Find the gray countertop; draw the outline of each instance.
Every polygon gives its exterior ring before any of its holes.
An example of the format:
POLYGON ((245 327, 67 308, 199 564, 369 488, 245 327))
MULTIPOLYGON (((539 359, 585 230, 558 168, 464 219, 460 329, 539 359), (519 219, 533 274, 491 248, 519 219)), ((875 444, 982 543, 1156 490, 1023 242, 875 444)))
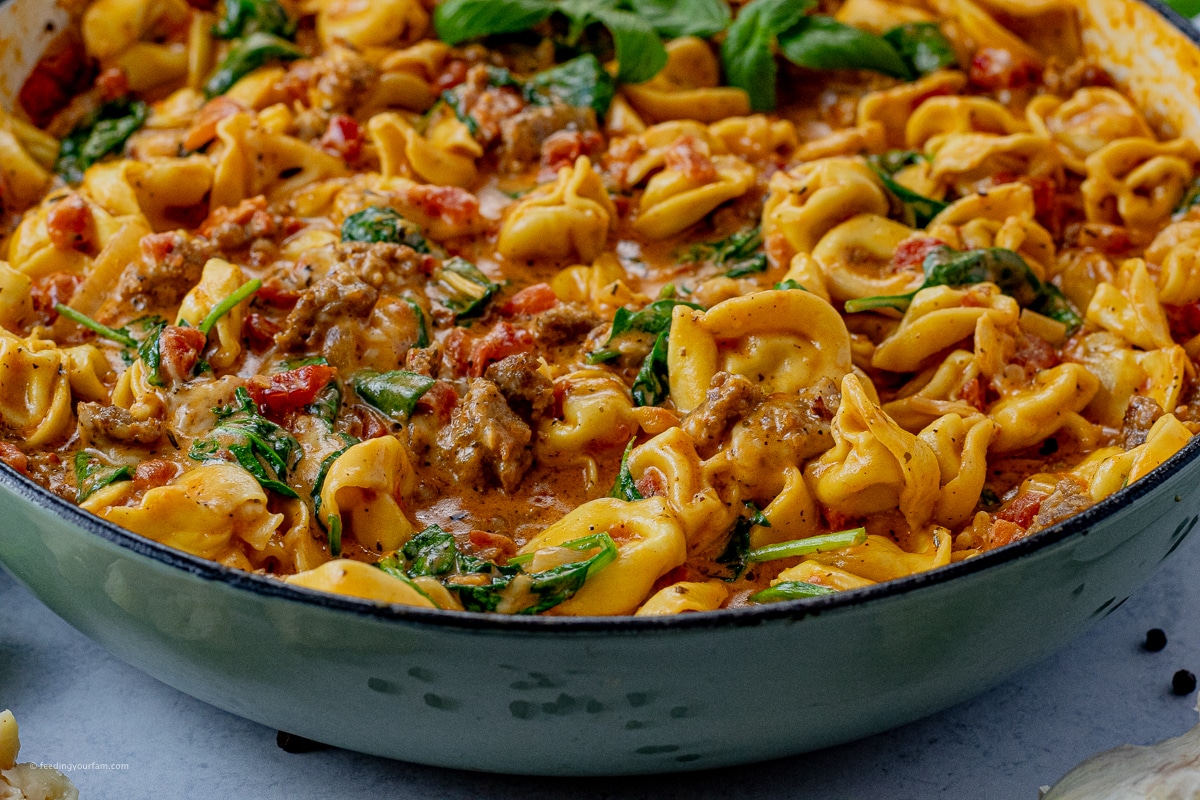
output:
POLYGON ((396 762, 334 749, 294 755, 277 749, 274 731, 198 702, 120 662, 54 616, 5 572, 0 571, 0 709, 12 707, 21 725, 22 761, 96 765, 71 773, 85 800, 164 798, 499 798, 705 797, 904 798, 1036 798, 1038 785, 1051 783, 1087 755, 1127 742, 1145 744, 1180 734, 1196 722, 1195 699, 1171 694, 1171 677, 1177 669, 1200 670, 1200 546, 1193 537, 1157 574, 1153 581, 1079 639, 990 692, 933 717, 875 737, 812 754, 743 767, 680 775, 598 780, 538 779, 468 773, 396 762), (1139 647, 1147 628, 1165 628, 1170 644, 1160 653, 1147 653, 1139 647))

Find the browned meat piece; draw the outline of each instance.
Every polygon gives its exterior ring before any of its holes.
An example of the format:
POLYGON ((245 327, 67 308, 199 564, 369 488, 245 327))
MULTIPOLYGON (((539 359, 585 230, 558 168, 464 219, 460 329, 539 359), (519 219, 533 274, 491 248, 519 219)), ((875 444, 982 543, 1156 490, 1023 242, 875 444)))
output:
POLYGON ((274 244, 275 238, 287 233, 293 220, 282 215, 268 211, 266 199, 262 195, 242 201, 238 206, 230 208, 222 207, 214 211, 199 229, 200 235, 210 240, 219 251, 228 254, 246 247, 257 248, 274 244))
POLYGON ((481 491, 489 481, 496 481, 507 493, 515 490, 532 462, 532 432, 529 426, 514 413, 495 384, 485 379, 473 379, 466 395, 455 409, 448 424, 439 433, 437 444, 446 467, 467 487, 481 491))
POLYGON ((77 412, 81 434, 84 440, 91 443, 103 442, 107 443, 144 444, 152 444, 158 442, 162 435, 161 421, 154 419, 138 421, 133 418, 129 411, 118 406, 106 406, 93 402, 80 402, 77 407, 77 412))
POLYGON ((405 358, 405 370, 429 377, 437 377, 441 359, 440 348, 435 345, 427 348, 413 348, 407 351, 405 358))
POLYGON ((1080 513, 1094 504, 1086 486, 1081 482, 1071 477, 1064 477, 1057 483, 1054 491, 1042 501, 1037 514, 1027 529, 1027 534, 1047 528, 1061 521, 1080 513))
POLYGON ((1149 431, 1156 421, 1163 416, 1163 410, 1154 399, 1142 396, 1133 396, 1124 416, 1122 429, 1121 446, 1128 450, 1145 443, 1149 431))
POLYGON ((540 370, 540 360, 530 353, 519 353, 507 357, 489 366, 485 374, 486 380, 493 381, 512 409, 531 422, 540 416, 553 403, 554 389, 553 384, 540 370))
POLYGON ((784 448, 795 464, 827 451, 834 444, 830 429, 833 417, 840 403, 840 394, 831 380, 823 379, 817 386, 794 393, 776 393, 768 396, 735 426, 734 433, 737 446, 762 451, 784 448))
POLYGON ((349 111, 365 100, 378 77, 378 70, 356 52, 346 47, 333 46, 313 60, 309 87, 309 98, 312 106, 327 112, 349 111))
MULTIPOLYGON (((334 249, 334 261, 327 274, 302 292, 274 342, 282 349, 296 349, 303 346, 319 346, 325 339, 330 330, 369 316, 381 292, 397 293, 406 286, 424 282, 425 277, 420 271, 422 258, 407 246, 393 244, 352 242, 337 244, 334 249)), ((301 263, 296 269, 301 270, 305 267, 301 263)))
POLYGON ((577 343, 595 328, 603 324, 602 318, 586 306, 574 303, 560 303, 534 317, 532 329, 535 337, 540 344, 551 347, 560 345, 577 343))
POLYGON ((746 378, 725 372, 719 372, 713 378, 703 403, 687 415, 682 422, 682 428, 696 443, 698 452, 706 459, 716 453, 729 428, 748 414, 759 404, 761 397, 759 390, 746 378))
POLYGON ((187 292, 199 281, 204 265, 215 252, 213 245, 207 239, 190 237, 179 231, 146 235, 141 241, 141 258, 129 264, 119 279, 114 296, 114 304, 128 303, 138 310, 175 305, 179 303, 187 292))
POLYGON ((543 143, 554 134, 564 131, 588 132, 598 130, 594 109, 555 104, 551 106, 537 106, 527 108, 501 122, 500 166, 503 171, 512 172, 522 171, 526 165, 541 161, 543 143))

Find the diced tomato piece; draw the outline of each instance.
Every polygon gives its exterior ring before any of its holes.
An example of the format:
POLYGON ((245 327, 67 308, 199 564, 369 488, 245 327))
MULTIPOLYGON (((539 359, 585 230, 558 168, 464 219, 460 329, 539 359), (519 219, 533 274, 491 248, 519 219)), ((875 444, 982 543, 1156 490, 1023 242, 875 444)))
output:
POLYGON ((180 474, 182 470, 176 463, 162 459, 148 459, 137 466, 133 479, 135 488, 143 491, 163 486, 180 474))
POLYGON ((42 57, 26 80, 18 94, 18 102, 35 125, 43 127, 50 122, 57 113, 67 106, 73 96, 87 87, 95 73, 93 64, 86 54, 82 41, 74 38, 62 43, 59 49, 42 57))
POLYGON ((556 132, 544 141, 541 148, 541 163, 543 170, 555 175, 560 168, 572 166, 580 155, 592 155, 603 149, 604 139, 598 132, 592 131, 585 132, 564 130, 556 132))
POLYGON ((505 535, 479 530, 472 530, 468 535, 468 540, 473 549, 474 556, 498 563, 502 558, 506 560, 517 552, 517 545, 513 539, 505 535))
POLYGON ((160 364, 160 372, 169 382, 183 382, 191 378, 207 340, 205 334, 196 328, 168 325, 162 331, 159 342, 160 364))
POLYGON ((254 197, 243 200, 235 207, 220 206, 213 211, 200 227, 199 234, 206 237, 211 235, 215 228, 227 225, 245 225, 251 222, 256 214, 265 213, 267 206, 266 197, 259 195, 254 197))
POLYGON ((390 434, 390 423, 377 412, 364 405, 353 405, 348 412, 359 421, 359 428, 358 435, 361 439, 366 440, 383 437, 390 434))
POLYGON ((454 327, 445 337, 442 342, 443 352, 446 359, 453 368, 456 375, 464 375, 469 370, 472 347, 475 341, 464 328, 454 327))
POLYGON ((473 194, 457 187, 416 184, 406 190, 406 196, 412 202, 418 205, 423 213, 433 217, 438 217, 453 225, 460 225, 468 222, 479 212, 479 201, 473 194))
POLYGON ((667 478, 658 468, 650 467, 634 482, 637 490, 643 497, 665 496, 667 491, 667 478))
POLYGON ((210 141, 216 137, 218 123, 222 120, 245 110, 241 104, 231 98, 221 95, 209 101, 200 109, 192 126, 186 133, 183 144, 184 148, 190 151, 198 150, 210 141))
POLYGON ((120 67, 113 67, 102 71, 96 80, 96 85, 99 89, 103 98, 107 101, 114 100, 129 94, 130 88, 127 75, 120 67))
POLYGON ((274 337, 280 330, 280 326, 264 315, 253 311, 246 317, 243 330, 245 337, 255 352, 260 352, 271 346, 274 342, 274 337))
POLYGON ((1026 530, 1018 524, 1002 518, 998 518, 993 520, 988 533, 988 549, 992 549, 1006 545, 1025 536, 1026 530))
POLYGON ((960 394, 963 401, 982 411, 986 408, 986 389, 983 380, 978 376, 965 384, 960 394))
POLYGON ((1017 348, 1012 358, 1012 363, 1022 366, 1031 375, 1051 368, 1058 365, 1061 361, 1057 352, 1050 343, 1038 336, 1031 334, 1025 333, 1018 338, 1017 348))
POLYGON ((256 300, 277 308, 291 309, 300 300, 301 293, 284 287, 277 283, 266 282, 255 295, 256 300))
POLYGON ((354 118, 344 114, 335 114, 329 121, 326 131, 320 141, 320 145, 323 149, 341 157, 347 162, 354 162, 360 156, 364 137, 360 126, 354 118))
POLYGON ((894 252, 890 267, 893 272, 916 271, 921 269, 928 254, 939 247, 946 247, 948 243, 933 237, 914 237, 901 242, 894 252))
POLYGON ((1028 528, 1040 510, 1041 506, 1047 495, 1041 492, 1029 491, 1019 495, 1003 508, 995 514, 996 518, 1009 521, 1018 525, 1023 529, 1028 528))
POLYGON ((246 388, 262 413, 269 417, 280 417, 287 412, 297 410, 314 401, 318 394, 336 376, 336 369, 326 365, 309 365, 271 376, 267 381, 251 381, 246 388))
POLYGON ((557 305, 558 298, 554 291, 548 284, 540 283, 523 288, 519 291, 506 303, 501 307, 500 312, 506 316, 523 315, 533 315, 550 309, 557 305))
POLYGON ((690 181, 697 184, 713 181, 717 174, 715 165, 707 153, 701 149, 695 137, 690 135, 684 135, 676 140, 667 150, 665 154, 665 163, 666 169, 675 171, 683 175, 690 181))
POLYGON ((495 325, 489 333, 475 343, 471 351, 470 360, 471 376, 480 378, 490 364, 512 355, 532 349, 534 342, 532 335, 526 330, 515 328, 504 320, 495 325))
POLYGON ((445 65, 442 72, 434 81, 435 88, 440 91, 451 89, 463 83, 466 78, 469 66, 464 59, 450 59, 445 65))
POLYGON ((83 278, 82 276, 63 272, 57 272, 35 279, 32 283, 30 290, 31 300, 34 310, 44 317, 48 323, 57 318, 57 312, 53 310, 58 303, 69 304, 83 278))
POLYGON ((62 251, 76 250, 82 252, 89 251, 95 243, 96 234, 93 212, 80 195, 72 193, 54 205, 47 214, 47 233, 53 246, 62 251))
POLYGON ((986 90, 1018 89, 1038 82, 1041 77, 1041 70, 1038 65, 1022 59, 1006 49, 985 47, 975 53, 968 72, 971 83, 986 90))
POLYGON ((28 475, 28 459, 25 453, 19 449, 16 445, 6 442, 0 442, 0 461, 2 461, 15 470, 24 475, 28 475))
POLYGON ((457 405, 459 399, 457 393, 448 382, 439 380, 433 384, 417 402, 418 407, 428 408, 442 421, 449 420, 453 410, 457 405))

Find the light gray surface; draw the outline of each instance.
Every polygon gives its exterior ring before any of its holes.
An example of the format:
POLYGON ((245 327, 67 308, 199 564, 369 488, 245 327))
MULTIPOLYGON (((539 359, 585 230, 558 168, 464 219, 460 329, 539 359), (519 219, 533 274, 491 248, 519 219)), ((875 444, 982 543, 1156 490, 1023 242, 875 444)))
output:
MULTIPOLYGON (((274 731, 206 706, 124 665, 56 618, 4 572, 0 571, 0 708, 12 707, 22 727, 22 761, 128 765, 118 770, 72 772, 84 800, 235 797, 256 798, 521 798, 702 797, 904 798, 1035 798, 1038 785, 1050 783, 1091 753, 1127 742, 1144 744, 1180 734, 1196 721, 1195 700, 1170 694, 1171 675, 1180 667, 1200 672, 1200 547, 1194 537, 1181 548, 1148 586, 1058 654, 981 697, 929 719, 866 740, 817 753, 746 767, 682 775, 581 781, 490 776, 418 766, 335 750, 296 755, 277 750, 274 731), (1153 655, 1139 648, 1146 629, 1164 627, 1170 640, 1165 651, 1153 655)), ((870 691, 870 675, 863 675, 863 691, 870 691)))

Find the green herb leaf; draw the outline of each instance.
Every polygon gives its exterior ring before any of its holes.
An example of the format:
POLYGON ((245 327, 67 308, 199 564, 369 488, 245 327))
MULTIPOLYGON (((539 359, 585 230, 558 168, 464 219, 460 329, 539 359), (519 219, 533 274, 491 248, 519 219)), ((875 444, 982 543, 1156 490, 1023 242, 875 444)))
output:
POLYGON ((793 27, 815 3, 815 0, 754 0, 741 8, 736 18, 728 29, 726 38, 721 47, 721 59, 728 85, 742 89, 748 93, 752 111, 770 111, 776 107, 777 68, 774 51, 778 35, 793 27))
POLYGON ((703 311, 704 307, 696 303, 671 299, 655 300, 635 313, 623 307, 619 308, 615 314, 610 335, 606 344, 610 344, 617 338, 632 331, 656 334, 669 330, 675 306, 684 306, 696 310, 703 311))
POLYGON ((586 354, 585 362, 590 365, 595 365, 607 363, 618 359, 621 355, 619 351, 612 349, 603 349, 586 354))
POLYGON ((455 257, 444 262, 436 274, 438 282, 449 295, 442 303, 456 314, 456 320, 462 320, 476 318, 482 315, 487 305, 501 287, 492 281, 473 265, 461 258, 455 257))
POLYGON ((353 376, 351 383, 356 393, 367 403, 393 418, 403 421, 411 416, 419 400, 435 383, 434 379, 417 373, 401 370, 380 373, 372 370, 363 370, 353 376))
POLYGON ((820 70, 845 69, 868 70, 903 79, 910 79, 914 76, 895 48, 884 39, 868 32, 839 22, 829 16, 813 15, 802 19, 778 37, 779 48, 786 59, 799 66, 820 70))
POLYGON ((222 317, 231 311, 238 305, 256 293, 262 286, 262 281, 258 279, 253 279, 243 284, 214 307, 200 324, 197 329, 206 336, 222 317))
MULTIPOLYGON (((868 162, 886 188, 902 205, 905 212, 903 222, 911 227, 924 228, 939 214, 948 207, 947 203, 918 194, 899 183, 892 176, 899 170, 895 169, 889 171, 888 167, 895 163, 895 158, 886 161, 884 156, 873 156, 868 156, 868 162)), ((904 156, 908 152, 901 151, 904 156)))
POLYGON ((863 544, 867 537, 865 527, 850 530, 820 535, 798 540, 765 546, 748 552, 746 558, 749 563, 761 562, 825 552, 863 544))
POLYGON ((919 75, 925 75, 939 70, 958 66, 958 60, 952 45, 944 35, 938 23, 926 22, 913 22, 900 25, 886 32, 883 37, 896 51, 912 71, 919 75))
POLYGON ((644 499, 644 497, 637 488, 630 471, 629 462, 629 457, 635 443, 636 439, 631 439, 624 451, 620 464, 619 472, 613 488, 609 493, 610 497, 632 502, 644 499))
POLYGON ((431 597, 405 573, 403 565, 398 555, 394 554, 381 560, 375 565, 380 569, 393 577, 398 579, 407 585, 416 592, 427 599, 436 607, 440 608, 439 604, 431 597))
POLYGON ((161 335, 166 326, 166 321, 156 316, 143 320, 142 325, 145 334, 137 349, 138 356, 146 366, 147 373, 146 378, 148 383, 159 388, 164 385, 161 374, 161 335))
POLYGON ((136 348, 138 343, 125 328, 115 329, 108 327, 73 309, 63 304, 59 303, 54 306, 55 311, 60 315, 78 324, 91 330, 100 336, 116 342, 130 348, 136 348))
POLYGON ((430 339, 427 324, 426 317, 423 309, 414 299, 406 297, 404 301, 409 306, 413 313, 415 318, 418 331, 418 335, 413 347, 420 349, 428 347, 430 343, 430 339))
POLYGON ((774 289, 779 290, 796 290, 807 291, 805 287, 797 281, 793 279, 789 279, 779 282, 774 285, 774 289))
POLYGON ((735 233, 725 239, 696 245, 689 251, 689 261, 708 261, 721 270, 726 277, 735 278, 766 271, 768 263, 764 250, 760 227, 753 227, 735 233))
POLYGON ((344 221, 341 228, 341 241, 347 242, 390 243, 405 245, 420 253, 427 254, 432 251, 419 226, 408 220, 391 208, 378 206, 370 206, 349 216, 344 221))
POLYGON ((938 247, 929 252, 923 264, 926 280, 917 291, 902 295, 869 297, 848 301, 845 305, 846 313, 854 313, 881 308, 891 308, 905 312, 918 290, 935 286, 964 286, 987 282, 996 283, 1003 293, 1012 297, 1022 306, 1061 322, 1073 331, 1082 325, 1083 321, 1058 288, 1040 280, 1020 255, 1013 251, 1000 248, 984 248, 961 252, 948 247, 938 247))
POLYGON ((456 568, 459 553, 454 537, 436 525, 432 525, 410 539, 403 548, 403 555, 411 564, 407 573, 412 576, 439 576, 449 573, 456 568))
POLYGON ((577 107, 591 107, 596 113, 598 119, 603 120, 616 91, 615 81, 594 55, 588 53, 577 57, 558 66, 538 73, 525 82, 523 92, 529 102, 536 105, 549 105, 555 102, 577 107))
POLYGON ((606 7, 595 7, 590 14, 605 26, 613 36, 618 64, 617 80, 626 83, 640 83, 650 80, 664 68, 669 57, 658 34, 649 21, 632 12, 606 7))
POLYGON ((660 405, 669 393, 668 363, 669 331, 663 331, 658 336, 649 354, 644 361, 632 384, 632 394, 635 405, 639 407, 660 405))
POLYGON ((647 21, 662 37, 670 39, 684 36, 711 37, 726 29, 731 19, 730 7, 721 0, 631 0, 632 10, 647 21))
POLYGON ((119 151, 132 134, 142 127, 148 114, 148 107, 144 102, 126 97, 105 103, 100 109, 75 128, 62 142, 54 171, 70 184, 80 183, 87 169, 106 155, 119 151))
POLYGON ((545 0, 446 0, 437 5, 434 11, 433 19, 438 38, 450 45, 455 45, 467 40, 490 35, 521 32, 529 29, 548 18, 556 9, 556 3, 545 0))
POLYGON ((296 31, 296 24, 277 0, 225 0, 224 15, 212 28, 213 37, 220 39, 232 39, 244 37, 256 32, 271 34, 287 39, 292 39, 296 31))
POLYGON ((80 451, 75 454, 74 463, 77 491, 76 503, 81 503, 97 491, 115 482, 132 479, 133 475, 132 470, 127 466, 113 466, 105 464, 95 457, 85 451, 80 451))
POLYGON ((207 463, 224 460, 221 452, 227 452, 266 489, 274 491, 285 497, 294 498, 300 497, 285 481, 288 473, 302 457, 303 451, 296 439, 281 427, 262 416, 245 387, 237 387, 234 405, 212 409, 219 421, 208 437, 196 440, 189 452, 190 458, 207 463))
POLYGON ((255 70, 273 61, 283 61, 299 59, 305 57, 303 51, 284 39, 272 34, 258 31, 236 42, 230 49, 204 87, 205 96, 210 99, 226 92, 239 80, 255 70))
POLYGON ((833 589, 815 584, 799 581, 783 581, 769 588, 750 595, 748 601, 763 604, 822 596, 836 593, 833 589))

